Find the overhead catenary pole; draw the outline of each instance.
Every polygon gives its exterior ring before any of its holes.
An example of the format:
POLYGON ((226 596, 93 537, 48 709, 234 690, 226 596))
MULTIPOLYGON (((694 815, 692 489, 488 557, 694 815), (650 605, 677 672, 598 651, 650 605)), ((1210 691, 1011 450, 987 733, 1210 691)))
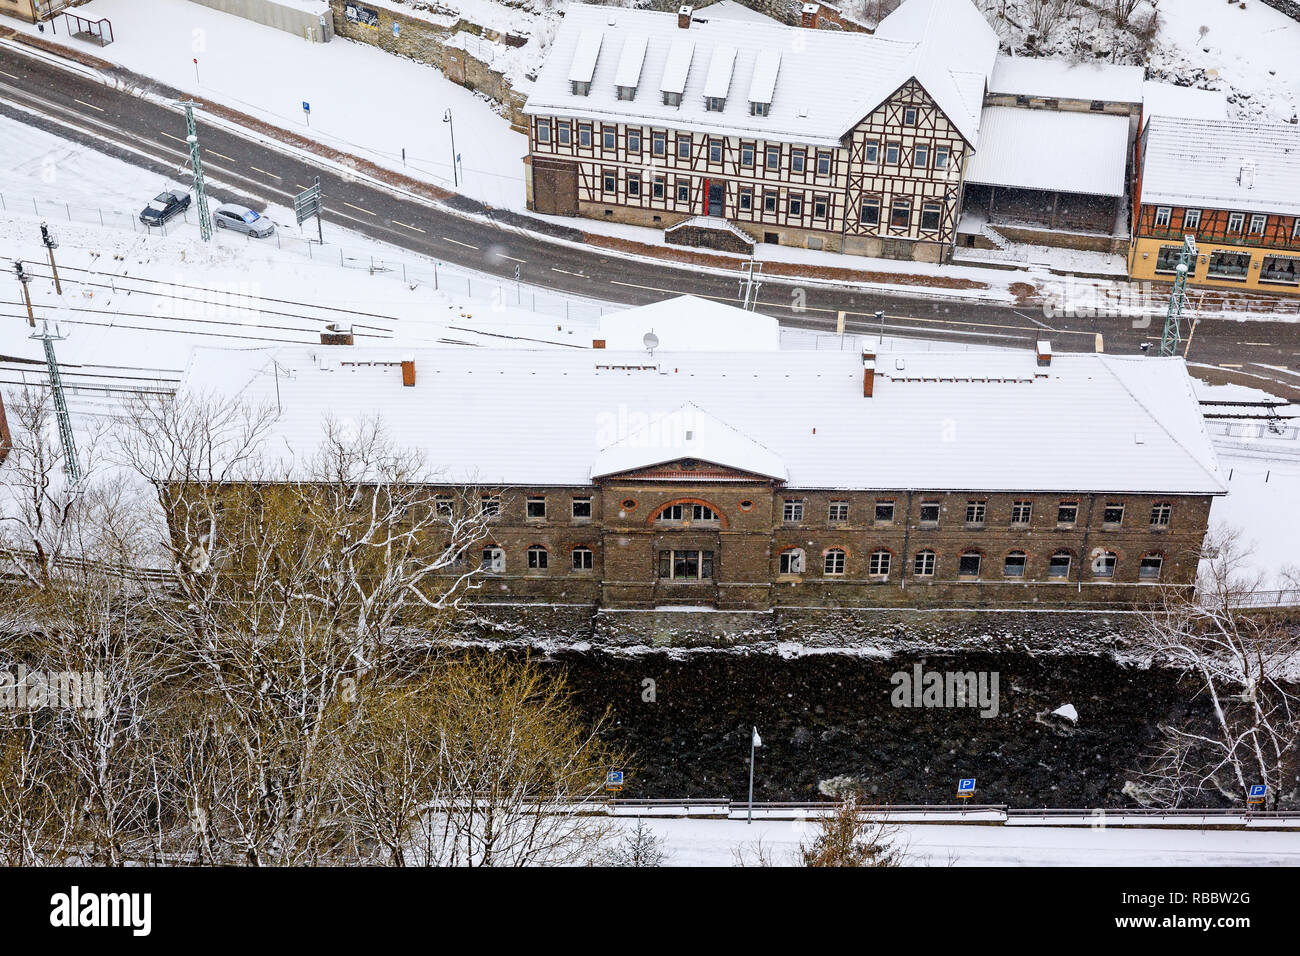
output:
POLYGON ((81 476, 73 432, 53 343, 64 338, 57 330, 51 335, 47 322, 43 320, 41 332, 31 334, 31 338, 40 339, 43 343, 49 378, 64 455, 64 470, 71 485, 79 483, 81 476))
POLYGON ((198 206, 199 221, 201 237, 204 241, 210 241, 212 234, 212 228, 206 193, 193 109, 196 104, 192 101, 184 101, 187 130, 186 140, 189 145, 195 195, 198 206))
POLYGON ((54 250, 59 245, 52 236, 46 223, 41 224, 42 241, 47 249, 48 256, 57 295, 62 296, 61 283, 59 277, 55 260, 54 250))
POLYGON ((1183 311, 1187 303, 1186 284, 1189 272, 1193 270, 1197 255, 1197 249, 1194 239, 1191 235, 1185 235, 1176 268, 1174 282, 1167 309, 1167 313, 1161 341, 1160 354, 1163 358, 1176 355, 1182 339, 1182 325, 1183 311))
POLYGON ((29 326, 35 328, 35 323, 33 309, 27 285, 31 281, 31 277, 25 273, 21 260, 15 260, 14 264, 14 268, 17 280, 19 281, 27 313, 29 326))

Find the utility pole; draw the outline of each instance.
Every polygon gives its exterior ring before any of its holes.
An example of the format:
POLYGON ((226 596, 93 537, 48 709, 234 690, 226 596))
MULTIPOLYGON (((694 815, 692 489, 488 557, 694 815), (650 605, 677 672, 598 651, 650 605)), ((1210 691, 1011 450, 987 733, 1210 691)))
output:
POLYGON ((453 160, 452 166, 454 187, 458 189, 458 157, 455 146, 454 137, 454 125, 451 108, 447 108, 444 116, 443 121, 449 124, 450 139, 452 156, 453 160))
POLYGON ((59 430, 64 454, 64 470, 71 485, 75 486, 81 478, 75 443, 53 343, 66 338, 59 333, 57 325, 54 334, 50 333, 47 321, 43 320, 41 332, 32 334, 30 338, 42 340, 43 344, 59 430))
POLYGON ((54 254, 54 250, 59 245, 52 236, 47 225, 44 221, 41 225, 42 241, 47 250, 55 286, 56 294, 62 296, 61 283, 58 274, 54 254))
POLYGON ((186 142, 189 144, 195 194, 198 205, 199 222, 202 241, 210 241, 212 234, 212 228, 205 188, 193 110, 195 105, 193 101, 184 101, 187 130, 186 142))
POLYGON ((1163 358, 1176 355, 1182 339, 1182 322, 1183 312, 1187 302, 1186 283, 1189 272, 1193 269, 1198 254, 1193 235, 1185 235, 1176 270, 1161 341, 1160 354, 1163 358))
POLYGON ((21 260, 14 260, 14 267, 15 273, 20 284, 28 318, 29 326, 34 328, 35 324, 33 310, 27 286, 32 277, 26 274, 21 260))

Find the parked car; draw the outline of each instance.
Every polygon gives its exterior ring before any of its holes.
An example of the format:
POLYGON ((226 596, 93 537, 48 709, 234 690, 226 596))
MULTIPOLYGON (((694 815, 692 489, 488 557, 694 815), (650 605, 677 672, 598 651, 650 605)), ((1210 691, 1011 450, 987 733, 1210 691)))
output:
POLYGON ((234 204, 223 204, 214 211, 213 222, 216 227, 240 232, 255 238, 264 238, 274 233, 274 224, 254 210, 234 204))
POLYGON ((161 226, 174 217, 188 209, 191 203, 191 197, 188 192, 178 189, 162 192, 147 204, 138 217, 142 223, 149 227, 161 226))

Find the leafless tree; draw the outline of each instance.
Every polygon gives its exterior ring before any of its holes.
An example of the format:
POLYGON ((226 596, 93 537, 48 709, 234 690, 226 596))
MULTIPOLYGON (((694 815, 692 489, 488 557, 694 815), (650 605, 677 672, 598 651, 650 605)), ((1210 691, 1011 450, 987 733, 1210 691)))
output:
POLYGON ((801 865, 808 867, 895 867, 903 865, 905 853, 901 844, 898 828, 885 821, 871 820, 859 807, 855 796, 849 795, 836 802, 832 811, 818 818, 816 832, 811 842, 800 844, 799 855, 801 865))

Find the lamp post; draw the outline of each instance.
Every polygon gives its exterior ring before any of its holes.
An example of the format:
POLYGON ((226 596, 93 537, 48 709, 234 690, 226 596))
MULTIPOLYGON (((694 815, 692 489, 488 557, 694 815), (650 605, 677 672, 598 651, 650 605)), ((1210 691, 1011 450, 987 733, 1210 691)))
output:
POLYGON ((455 188, 458 188, 457 156, 454 139, 454 125, 451 108, 447 108, 442 121, 449 124, 450 137, 452 157, 453 183, 455 188))
POLYGON ((749 796, 747 806, 747 825, 752 823, 753 787, 754 773, 755 749, 763 745, 756 726, 752 728, 751 747, 749 778, 749 796))

